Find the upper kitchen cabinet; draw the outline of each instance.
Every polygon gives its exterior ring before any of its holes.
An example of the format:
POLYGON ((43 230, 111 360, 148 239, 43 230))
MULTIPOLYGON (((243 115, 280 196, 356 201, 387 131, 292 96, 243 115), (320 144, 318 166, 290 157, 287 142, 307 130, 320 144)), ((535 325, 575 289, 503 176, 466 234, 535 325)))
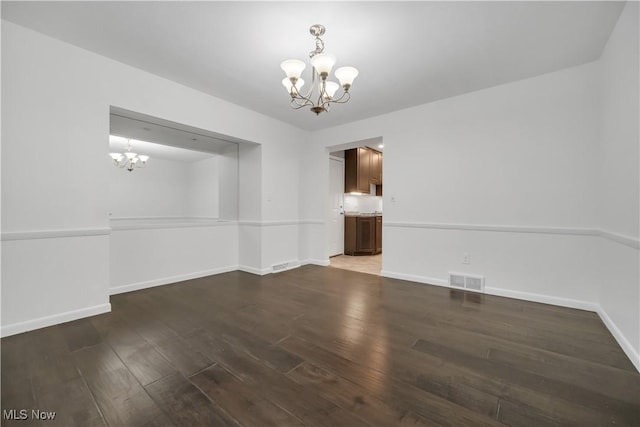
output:
POLYGON ((378 185, 382 185, 382 153, 367 147, 359 147, 354 149, 345 150, 345 193, 358 192, 368 194, 370 193, 370 184, 378 185))
POLYGON ((374 150, 370 150, 371 152, 371 165, 370 180, 371 184, 378 185, 382 185, 382 153, 378 151, 374 150))

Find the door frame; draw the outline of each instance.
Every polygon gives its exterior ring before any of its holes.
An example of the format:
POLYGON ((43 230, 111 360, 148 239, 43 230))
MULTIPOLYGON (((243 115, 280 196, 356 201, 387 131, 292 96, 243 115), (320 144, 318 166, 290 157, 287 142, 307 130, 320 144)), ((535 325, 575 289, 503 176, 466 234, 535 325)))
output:
MULTIPOLYGON (((341 187, 343 190, 341 200, 341 204, 342 227, 339 227, 341 231, 340 233, 340 237, 342 244, 338 245, 341 249, 339 253, 331 254, 331 239, 329 239, 329 248, 328 246, 329 257, 340 255, 344 254, 344 188, 345 160, 346 159, 330 155, 329 156, 329 177, 330 183, 329 188, 331 193, 331 190, 333 177, 331 173, 331 161, 336 161, 340 163, 341 167, 341 187)), ((330 216, 328 224, 329 232, 329 236, 332 236, 334 231, 336 231, 332 225, 331 217, 331 213, 329 213, 330 216)), ((332 207, 330 205, 330 212, 332 207)))

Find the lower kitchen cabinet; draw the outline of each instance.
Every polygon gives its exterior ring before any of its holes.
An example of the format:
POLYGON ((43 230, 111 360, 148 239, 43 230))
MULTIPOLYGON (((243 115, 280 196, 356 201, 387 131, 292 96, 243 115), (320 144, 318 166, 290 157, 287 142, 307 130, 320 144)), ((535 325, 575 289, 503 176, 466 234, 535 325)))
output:
POLYGON ((345 232, 344 253, 347 255, 371 255, 381 253, 382 249, 382 216, 347 216, 345 219, 345 232))
POLYGON ((375 219, 376 219, 375 224, 375 253, 381 253, 382 251, 382 217, 380 216, 376 216, 375 219))

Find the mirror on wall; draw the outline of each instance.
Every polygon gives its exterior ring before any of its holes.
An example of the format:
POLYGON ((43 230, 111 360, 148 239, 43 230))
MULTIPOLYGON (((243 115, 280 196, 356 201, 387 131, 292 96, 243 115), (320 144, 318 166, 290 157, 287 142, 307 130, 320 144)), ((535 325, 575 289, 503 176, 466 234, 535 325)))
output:
POLYGON ((238 142, 207 131, 112 107, 110 117, 109 154, 114 152, 104 160, 112 164, 109 174, 109 209, 111 221, 203 221, 236 220, 238 216, 238 142))

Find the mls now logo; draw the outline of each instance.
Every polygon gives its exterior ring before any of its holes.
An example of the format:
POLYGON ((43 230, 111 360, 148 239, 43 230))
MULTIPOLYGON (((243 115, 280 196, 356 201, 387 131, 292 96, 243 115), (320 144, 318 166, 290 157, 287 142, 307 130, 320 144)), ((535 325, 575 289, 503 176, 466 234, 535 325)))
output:
POLYGON ((41 420, 51 420, 55 419, 56 412, 52 411, 44 411, 37 409, 33 409, 30 411, 26 409, 12 409, 8 410, 3 410, 3 419, 8 420, 24 420, 28 419, 41 420))

